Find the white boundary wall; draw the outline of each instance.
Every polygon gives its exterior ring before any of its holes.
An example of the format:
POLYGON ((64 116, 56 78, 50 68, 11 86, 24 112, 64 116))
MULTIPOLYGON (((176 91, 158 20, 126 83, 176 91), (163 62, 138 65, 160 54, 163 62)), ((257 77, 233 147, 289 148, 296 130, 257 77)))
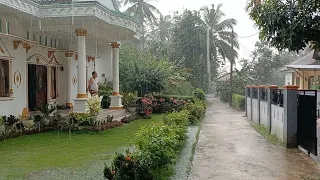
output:
POLYGON ((258 100, 256 99, 252 99, 252 120, 257 123, 259 123, 259 115, 258 110, 259 112, 258 107, 258 100))
POLYGON ((268 112, 267 114, 268 103, 264 101, 260 101, 260 124, 265 125, 263 126, 267 127, 267 122, 268 114, 267 116, 268 112))
POLYGON ((251 118, 251 98, 249 97, 247 97, 247 115, 249 118, 250 120, 251 118))
POLYGON ((284 113, 284 108, 276 105, 271 104, 271 134, 275 134, 281 141, 284 141, 283 135, 284 113))

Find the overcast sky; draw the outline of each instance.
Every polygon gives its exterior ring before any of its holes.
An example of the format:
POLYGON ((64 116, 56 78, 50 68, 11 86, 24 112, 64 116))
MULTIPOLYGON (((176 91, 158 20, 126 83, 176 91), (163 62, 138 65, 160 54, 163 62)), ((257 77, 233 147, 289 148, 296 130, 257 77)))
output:
POLYGON ((247 38, 239 38, 240 47, 239 54, 239 59, 244 58, 249 58, 250 54, 254 47, 254 43, 258 40, 258 35, 256 33, 259 31, 254 27, 254 21, 250 20, 248 15, 245 10, 246 0, 158 0, 158 2, 152 2, 153 6, 154 5, 165 15, 177 10, 182 11, 183 9, 198 10, 202 7, 206 5, 215 4, 219 4, 219 3, 223 4, 222 11, 226 14, 226 18, 234 18, 239 22, 235 28, 235 32, 237 32, 240 37, 250 36, 251 35, 256 34, 256 35, 247 38))

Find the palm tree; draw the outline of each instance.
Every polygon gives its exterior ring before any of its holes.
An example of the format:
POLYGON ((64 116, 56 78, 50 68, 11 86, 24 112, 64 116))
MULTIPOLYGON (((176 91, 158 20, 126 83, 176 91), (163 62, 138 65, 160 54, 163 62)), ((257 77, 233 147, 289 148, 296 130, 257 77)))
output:
POLYGON ((145 37, 145 28, 144 24, 146 20, 150 22, 156 22, 157 19, 154 13, 161 14, 159 10, 154 6, 147 2, 151 1, 155 1, 153 0, 124 0, 123 3, 124 7, 125 6, 129 4, 131 5, 126 11, 126 12, 139 20, 139 23, 141 27, 142 32, 141 43, 140 41, 142 49, 144 49, 145 37))
POLYGON ((221 11, 222 4, 218 4, 218 5, 215 9, 215 5, 211 4, 211 9, 207 6, 201 9, 204 23, 208 26, 206 27, 209 28, 210 36, 211 53, 210 54, 216 59, 220 54, 223 58, 223 59, 227 58, 229 61, 233 61, 233 59, 237 58, 237 51, 231 47, 232 45, 237 49, 239 48, 239 44, 237 38, 237 34, 232 32, 233 28, 237 24, 236 20, 232 18, 223 20, 223 17, 225 17, 225 15, 223 11, 221 11))
MULTIPOLYGON (((231 64, 230 69, 230 84, 231 88, 230 95, 232 92, 232 79, 233 65, 235 62, 235 58, 237 58, 237 52, 234 48, 239 49, 239 44, 237 39, 237 35, 233 31, 234 26, 237 24, 236 20, 232 18, 228 19, 222 19, 226 16, 223 11, 221 11, 222 4, 219 4, 215 9, 215 5, 212 4, 210 9, 207 5, 201 9, 204 23, 205 23, 208 29, 210 38, 209 43, 211 46, 209 56, 210 62, 212 60, 211 55, 217 61, 218 55, 222 55, 223 59, 227 58, 231 64)), ((208 70, 209 70, 208 75, 211 75, 210 69, 211 63, 210 63, 208 70)))
POLYGON ((166 16, 160 15, 160 18, 155 24, 156 27, 150 32, 150 34, 153 39, 157 39, 163 42, 170 39, 171 37, 171 29, 172 27, 171 16, 169 15, 166 16))

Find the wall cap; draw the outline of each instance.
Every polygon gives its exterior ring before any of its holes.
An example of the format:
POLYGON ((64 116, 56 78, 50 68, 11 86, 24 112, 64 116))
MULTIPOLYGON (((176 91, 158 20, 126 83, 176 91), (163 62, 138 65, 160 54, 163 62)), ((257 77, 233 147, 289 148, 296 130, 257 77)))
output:
POLYGON ((283 89, 292 90, 296 90, 300 87, 299 86, 291 85, 287 85, 286 87, 285 85, 283 89))
POLYGON ((270 89, 278 89, 278 86, 276 85, 272 85, 268 86, 270 89))

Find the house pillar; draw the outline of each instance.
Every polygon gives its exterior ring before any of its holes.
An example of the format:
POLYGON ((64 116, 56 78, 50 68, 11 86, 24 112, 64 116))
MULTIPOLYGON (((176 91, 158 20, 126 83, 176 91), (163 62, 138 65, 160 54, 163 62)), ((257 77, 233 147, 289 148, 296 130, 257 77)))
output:
POLYGON ((77 34, 78 38, 78 70, 77 68, 78 74, 78 91, 76 99, 73 101, 75 101, 74 108, 74 112, 81 113, 85 113, 86 111, 87 92, 86 81, 86 49, 85 38, 87 34, 87 30, 80 28, 78 29, 76 29, 75 33, 77 34))
POLYGON ((66 52, 65 55, 66 59, 67 57, 66 69, 67 75, 66 84, 67 82, 66 89, 67 90, 66 97, 66 106, 72 109, 73 107, 72 98, 71 94, 72 94, 71 90, 72 92, 72 62, 73 52, 66 52))
POLYGON ((296 148, 298 147, 297 138, 297 119, 298 121, 297 114, 297 94, 298 86, 289 85, 284 87, 283 98, 284 115, 283 130, 283 138, 287 148, 296 148))
POLYGON ((112 50, 112 55, 113 73, 113 92, 111 96, 110 95, 111 100, 110 109, 121 109, 123 108, 122 101, 122 95, 120 95, 119 90, 119 50, 120 44, 116 42, 112 43, 111 42, 112 50))

